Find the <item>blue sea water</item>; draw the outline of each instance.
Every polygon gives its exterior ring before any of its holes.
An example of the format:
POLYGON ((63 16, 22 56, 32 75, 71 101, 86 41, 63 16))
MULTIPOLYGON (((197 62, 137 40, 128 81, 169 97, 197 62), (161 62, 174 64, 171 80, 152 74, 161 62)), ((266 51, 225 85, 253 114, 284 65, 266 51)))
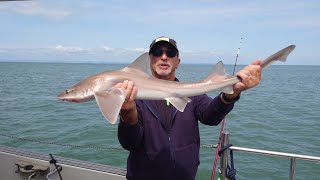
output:
MULTIPOLYGON (((38 152, 105 164, 125 168, 128 152, 122 149, 117 139, 117 126, 106 122, 94 101, 83 103, 70 103, 57 100, 56 95, 64 89, 93 74, 107 70, 118 69, 126 66, 118 64, 69 64, 37 63, 0 63, 0 144, 12 147, 38 152)), ((259 86, 242 93, 240 101, 236 103, 234 110, 226 117, 225 131, 230 132, 230 143, 236 146, 316 156, 320 156, 320 141, 318 135, 320 131, 320 96, 319 92, 320 66, 294 66, 276 65, 270 67, 263 72, 263 80, 259 86)), ((288 179, 290 159, 259 155, 240 152, 234 152, 235 166, 237 170, 237 179, 288 179)), ((179 70, 177 76, 182 81, 194 81, 205 77, 212 68, 207 65, 182 65, 179 70)), ((296 160, 296 179, 319 179, 320 163, 296 160)), ((210 179, 215 150, 211 148, 201 148, 201 162, 196 179, 210 179)), ((213 127, 200 125, 201 144, 216 144, 219 135, 220 125, 213 127)), ((232 66, 227 66, 227 72, 231 73, 232 66)), ((209 93, 213 98, 218 92, 209 93)))

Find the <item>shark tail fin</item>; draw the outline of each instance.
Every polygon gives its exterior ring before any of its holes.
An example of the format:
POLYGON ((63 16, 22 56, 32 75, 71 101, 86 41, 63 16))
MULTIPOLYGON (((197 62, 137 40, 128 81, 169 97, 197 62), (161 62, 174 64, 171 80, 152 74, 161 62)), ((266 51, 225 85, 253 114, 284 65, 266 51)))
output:
MULTIPOLYGON (((225 72, 224 64, 221 62, 223 61, 219 61, 213 68, 207 77, 204 81, 207 82, 221 82, 228 78, 232 77, 230 76, 225 72)), ((227 86, 222 88, 221 91, 228 94, 232 94, 233 92, 233 85, 229 85, 227 86)))
POLYGON ((261 66, 262 68, 266 68, 270 66, 273 63, 277 61, 280 61, 285 62, 290 53, 294 50, 296 46, 295 45, 291 45, 271 55, 264 60, 262 62, 261 66))

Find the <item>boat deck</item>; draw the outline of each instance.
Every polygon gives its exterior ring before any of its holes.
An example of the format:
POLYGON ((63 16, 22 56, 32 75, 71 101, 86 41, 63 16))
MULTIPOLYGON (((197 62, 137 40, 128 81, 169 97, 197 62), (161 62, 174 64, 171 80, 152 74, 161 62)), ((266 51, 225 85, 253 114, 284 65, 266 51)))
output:
MULTIPOLYGON (((88 162, 77 160, 54 156, 54 159, 57 160, 57 164, 62 167, 61 176, 65 179, 75 179, 80 180, 84 179, 107 180, 121 180, 125 179, 126 170, 119 168, 101 164, 88 162)), ((4 146, 0 146, 0 177, 9 180, 13 179, 15 180, 20 178, 20 174, 15 172, 19 167, 15 164, 19 161, 27 162, 33 164, 50 167, 50 173, 56 168, 53 164, 49 164, 51 159, 49 155, 26 151, 4 146)), ((59 179, 57 172, 51 179, 59 179)))

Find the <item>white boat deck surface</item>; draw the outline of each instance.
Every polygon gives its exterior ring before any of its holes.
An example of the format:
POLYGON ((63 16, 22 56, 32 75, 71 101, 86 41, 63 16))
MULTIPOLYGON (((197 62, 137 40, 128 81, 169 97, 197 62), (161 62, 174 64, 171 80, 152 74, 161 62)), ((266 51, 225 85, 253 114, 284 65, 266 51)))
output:
MULTIPOLYGON (((119 168, 96 163, 94 163, 77 160, 54 156, 54 159, 56 159, 58 165, 62 166, 61 176, 66 180, 71 180, 75 179, 80 180, 123 180, 127 178, 125 178, 126 170, 119 168)), ((22 179, 19 173, 15 173, 18 168, 16 164, 19 160, 25 162, 32 164, 49 167, 51 172, 56 169, 54 165, 49 163, 51 159, 49 155, 42 154, 18 149, 5 146, 0 146, 0 179, 7 180, 17 180, 22 179)), ((56 173, 50 177, 54 180, 60 180, 59 175, 56 173)))

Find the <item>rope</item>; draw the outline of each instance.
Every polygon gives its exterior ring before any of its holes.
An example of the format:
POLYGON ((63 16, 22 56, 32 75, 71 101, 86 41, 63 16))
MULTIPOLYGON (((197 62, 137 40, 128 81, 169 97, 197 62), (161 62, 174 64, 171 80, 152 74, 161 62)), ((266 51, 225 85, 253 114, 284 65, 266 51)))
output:
POLYGON ((227 169, 228 169, 227 178, 229 178, 229 180, 236 180, 235 176, 236 174, 236 169, 234 167, 233 154, 233 150, 230 150, 230 158, 231 166, 230 168, 228 164, 227 169))
POLYGON ((218 158, 220 149, 220 143, 221 145, 220 141, 221 143, 222 134, 224 130, 225 118, 222 120, 221 130, 220 128, 220 135, 219 135, 217 147, 215 157, 213 166, 211 176, 211 180, 214 180, 215 172, 218 158))
POLYGON ((216 148, 219 146, 216 144, 204 144, 199 146, 201 147, 199 148, 216 148))
POLYGON ((57 160, 53 158, 52 154, 49 154, 51 159, 50 162, 50 164, 54 164, 57 170, 58 174, 60 178, 60 180, 63 180, 60 172, 62 169, 60 171, 57 164, 56 165, 57 161, 57 160))
POLYGON ((221 153, 228 149, 229 149, 230 153, 230 161, 231 167, 230 167, 228 163, 227 165, 227 169, 226 173, 227 171, 226 177, 230 180, 236 180, 235 176, 236 174, 236 169, 234 167, 233 154, 233 150, 232 150, 229 148, 233 145, 231 144, 227 144, 227 145, 221 148, 221 150, 219 150, 219 155, 220 157, 221 153))
MULTIPOLYGON (((121 147, 99 147, 93 146, 75 145, 62 143, 52 142, 43 141, 30 139, 18 137, 18 136, 9 135, 0 133, 0 136, 13 139, 22 141, 26 141, 35 143, 51 145, 54 145, 68 147, 79 148, 90 149, 107 150, 125 150, 121 147)), ((204 144, 200 145, 200 148, 217 148, 218 145, 216 144, 204 144)))
POLYGON ((222 153, 223 152, 228 149, 233 145, 231 144, 227 144, 227 145, 221 148, 221 151, 220 149, 218 153, 219 155, 220 157, 222 153))

